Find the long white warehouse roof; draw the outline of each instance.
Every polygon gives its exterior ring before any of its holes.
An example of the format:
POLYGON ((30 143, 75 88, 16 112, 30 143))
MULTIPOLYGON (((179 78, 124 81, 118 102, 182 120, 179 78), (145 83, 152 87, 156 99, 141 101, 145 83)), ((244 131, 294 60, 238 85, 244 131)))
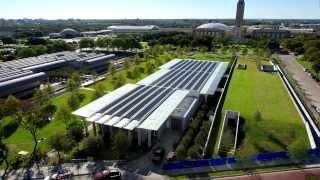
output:
POLYGON ((128 130, 142 129, 158 131, 180 104, 191 94, 198 94, 209 95, 214 94, 221 79, 227 68, 227 63, 208 61, 182 60, 177 60, 172 61, 161 67, 162 69, 144 79, 136 85, 132 84, 128 84, 98 99, 86 106, 72 113, 78 116, 85 117, 87 121, 128 130))

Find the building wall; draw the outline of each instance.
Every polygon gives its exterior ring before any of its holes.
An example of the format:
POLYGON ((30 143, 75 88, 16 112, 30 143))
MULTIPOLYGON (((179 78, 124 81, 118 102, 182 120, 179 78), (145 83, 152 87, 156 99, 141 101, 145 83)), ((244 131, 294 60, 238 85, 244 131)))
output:
POLYGON ((195 29, 194 34, 202 36, 209 36, 217 38, 222 38, 227 34, 223 31, 219 31, 205 30, 196 30, 195 29))
POLYGON ((260 38, 267 37, 272 39, 276 39, 277 40, 287 38, 291 36, 291 33, 288 31, 279 31, 281 30, 277 31, 278 30, 272 31, 266 31, 260 30, 257 30, 253 31, 253 37, 256 38, 260 38))

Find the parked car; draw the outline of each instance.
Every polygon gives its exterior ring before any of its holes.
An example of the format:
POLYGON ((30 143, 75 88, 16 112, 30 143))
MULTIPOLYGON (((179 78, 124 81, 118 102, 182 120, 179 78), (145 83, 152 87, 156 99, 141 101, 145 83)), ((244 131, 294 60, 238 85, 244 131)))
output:
POLYGON ((169 161, 174 161, 176 157, 176 153, 171 151, 171 152, 168 153, 166 160, 169 161))
POLYGON ((110 180, 121 180, 121 172, 119 170, 115 169, 110 169, 109 171, 109 175, 108 175, 110 180))
POLYGON ((74 176, 72 172, 66 172, 62 174, 60 173, 53 174, 51 177, 52 180, 60 180, 64 179, 65 180, 69 180, 70 179, 71 180, 73 176, 74 176))
POLYGON ((109 169, 100 171, 95 174, 94 177, 95 180, 121 180, 121 173, 118 169, 114 168, 115 169, 109 169))
POLYGON ((152 162, 157 164, 161 163, 165 152, 164 148, 160 147, 158 147, 154 149, 153 152, 152 162))

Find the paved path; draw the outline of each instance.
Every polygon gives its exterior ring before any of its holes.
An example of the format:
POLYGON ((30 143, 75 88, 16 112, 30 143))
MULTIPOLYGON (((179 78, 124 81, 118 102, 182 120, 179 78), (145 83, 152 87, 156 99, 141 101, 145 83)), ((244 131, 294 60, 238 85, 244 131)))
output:
POLYGON ((285 65, 287 70, 293 75, 293 77, 304 91, 306 95, 306 96, 310 101, 311 105, 319 110, 320 110, 320 85, 314 80, 305 72, 304 73, 304 68, 298 63, 293 55, 279 55, 280 58, 285 65))
POLYGON ((216 179, 227 180, 299 180, 320 179, 320 168, 316 168, 314 169, 310 169, 294 170, 278 172, 266 173, 256 174, 240 176, 237 176, 225 178, 218 178, 216 179))

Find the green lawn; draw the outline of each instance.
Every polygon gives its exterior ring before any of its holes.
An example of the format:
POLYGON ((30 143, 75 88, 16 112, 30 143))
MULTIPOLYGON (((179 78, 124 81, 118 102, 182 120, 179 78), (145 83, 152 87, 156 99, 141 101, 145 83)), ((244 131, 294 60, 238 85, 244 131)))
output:
MULTIPOLYGON (((33 141, 32 137, 29 132, 24 129, 20 127, 8 138, 4 140, 13 150, 20 151, 24 150, 25 151, 31 152, 33 147, 33 141)), ((55 120, 54 120, 48 124, 39 131, 39 137, 43 137, 47 139, 51 136, 57 133, 63 133, 65 130, 65 125, 63 121, 55 120)), ((67 99, 70 94, 68 93, 63 94, 63 95, 53 98, 53 104, 58 108, 65 104, 67 99)), ((88 104, 91 100, 94 92, 82 89, 81 88, 80 93, 84 95, 85 98, 81 104, 81 106, 88 104)), ((46 151, 50 150, 50 149, 46 141, 42 142, 41 142, 39 146, 42 150, 46 151)))
POLYGON ((306 149, 309 148, 309 144, 305 127, 280 78, 277 74, 265 73, 258 70, 255 60, 247 58, 241 58, 238 63, 247 64, 248 68, 247 70, 240 70, 236 69, 232 78, 223 109, 226 110, 231 110, 240 111, 241 116, 244 120, 244 137, 237 152, 238 156, 244 157, 258 153, 265 152, 281 151, 286 150, 288 146, 297 141, 302 141, 306 149), (261 121, 257 120, 255 113, 260 112, 261 116, 261 121))
POLYGON ((232 55, 230 54, 225 54, 209 53, 199 53, 197 54, 196 54, 191 57, 190 58, 202 60, 211 60, 216 61, 229 62, 232 57, 232 55))

